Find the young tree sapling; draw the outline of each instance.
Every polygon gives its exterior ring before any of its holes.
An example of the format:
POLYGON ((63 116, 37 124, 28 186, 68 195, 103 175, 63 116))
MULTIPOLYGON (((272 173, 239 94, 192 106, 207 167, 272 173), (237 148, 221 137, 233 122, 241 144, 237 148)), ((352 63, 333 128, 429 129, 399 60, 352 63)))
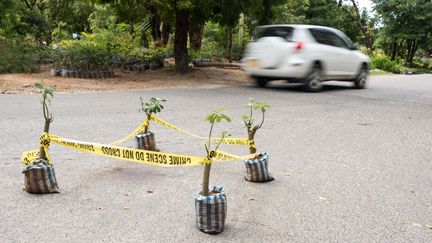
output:
MULTIPOLYGON (((228 136, 230 135, 226 132, 222 132, 222 134, 221 138, 213 150, 211 149, 212 145, 211 141, 212 137, 212 134, 215 123, 218 123, 224 120, 228 122, 231 122, 231 118, 226 115, 223 113, 223 109, 219 109, 210 113, 206 116, 205 120, 209 122, 211 125, 209 132, 208 142, 205 146, 207 154, 207 157, 211 159, 212 154, 211 153, 212 151, 216 151, 219 147, 224 137, 228 136)), ((201 195, 205 196, 209 196, 209 180, 211 167, 211 163, 205 165, 204 174, 203 173, 202 193, 201 195)))
MULTIPOLYGON (((144 102, 142 97, 140 97, 141 104, 141 108, 140 111, 143 111, 146 115, 147 121, 151 121, 150 120, 152 114, 156 114, 159 112, 161 112, 164 107, 162 104, 162 102, 167 102, 165 101, 167 100, 153 97, 147 102, 144 102)), ((146 126, 144 132, 145 133, 149 132, 148 131, 148 127, 150 126, 146 126)))
POLYGON ((136 136, 137 142, 138 143, 137 147, 140 149, 155 151, 159 151, 156 147, 155 135, 149 129, 149 122, 151 118, 152 115, 162 111, 162 109, 165 107, 161 104, 167 100, 153 97, 147 102, 144 102, 143 98, 141 97, 140 96, 141 106, 140 110, 144 112, 146 115, 146 120, 147 124, 142 132, 136 136))
MULTIPOLYGON (((249 114, 250 115, 242 115, 242 118, 247 129, 248 135, 248 139, 250 140, 254 140, 255 135, 257 131, 261 128, 264 122, 265 118, 265 114, 266 110, 270 108, 269 104, 265 101, 256 101, 252 98, 250 96, 247 106, 246 106, 248 110, 249 114), (256 125, 254 125, 255 119, 253 118, 254 116, 254 111, 256 111, 257 110, 261 110, 262 114, 260 123, 256 125)), ((249 146, 249 152, 252 154, 256 153, 257 149, 253 146, 249 146)))
MULTIPOLYGON (((48 104, 50 104, 52 99, 54 95, 54 91, 56 91, 56 87, 52 86, 50 86, 42 82, 38 82, 34 84, 34 87, 41 91, 42 95, 41 100, 44 118, 45 119, 44 130, 45 133, 49 133, 49 131, 50 125, 53 120, 53 117, 48 108, 48 104)), ((47 160, 47 157, 44 149, 41 145, 39 155, 39 159, 47 160)))

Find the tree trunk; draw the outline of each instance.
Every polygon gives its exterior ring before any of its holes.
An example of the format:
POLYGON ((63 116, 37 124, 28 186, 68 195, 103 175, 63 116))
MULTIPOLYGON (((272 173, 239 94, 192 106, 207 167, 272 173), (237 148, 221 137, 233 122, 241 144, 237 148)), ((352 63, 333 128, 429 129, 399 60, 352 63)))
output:
POLYGON ((352 20, 356 22, 357 25, 363 34, 365 39, 364 42, 364 43, 367 48, 368 54, 370 55, 372 54, 373 40, 372 36, 369 31, 367 26, 362 23, 362 19, 360 14, 359 9, 357 5, 355 0, 351 0, 353 7, 355 11, 355 15, 352 15, 346 8, 342 8, 352 20))
POLYGON ((202 41, 202 37, 204 28, 204 24, 198 24, 194 26, 191 26, 191 31, 190 29, 189 36, 190 46, 193 50, 198 51, 201 49, 202 41))
POLYGON ((409 66, 407 67, 412 67, 409 65, 409 61, 411 54, 412 46, 413 44, 411 40, 408 40, 407 43, 407 53, 405 57, 406 63, 409 66))
POLYGON ((162 34, 161 32, 162 38, 162 45, 165 46, 167 45, 169 41, 169 37, 171 30, 171 25, 166 23, 162 23, 162 34))
POLYGON ((243 48, 243 43, 244 27, 243 29, 244 23, 244 14, 242 13, 240 14, 239 23, 239 36, 238 40, 239 46, 243 48))
POLYGON ((271 10, 272 4, 270 0, 263 0, 262 4, 263 6, 263 11, 260 19, 258 23, 260 24, 258 25, 265 25, 270 24, 271 20, 273 16, 272 9, 271 10))
MULTIPOLYGON (((39 153, 39 159, 47 160, 47 156, 46 156, 44 148, 41 145, 39 153)), ((45 133, 49 133, 49 129, 51 121, 52 120, 46 119, 45 120, 44 131, 45 133)))
MULTIPOLYGON (((248 128, 248 139, 250 140, 254 140, 254 137, 256 130, 254 131, 250 131, 248 128)), ((257 151, 255 147, 249 147, 249 153, 252 154, 256 153, 256 151, 257 151)))
POLYGON ((233 32, 233 28, 231 27, 227 27, 226 32, 226 47, 227 57, 229 61, 229 63, 232 63, 233 47, 233 42, 232 38, 233 32))
POLYGON ((408 41, 408 45, 407 43, 408 49, 408 53, 406 57, 406 60, 408 67, 412 67, 413 61, 413 59, 418 47, 418 41, 416 40, 415 40, 408 41))
POLYGON ((206 164, 205 167, 203 176, 202 193, 201 195, 206 196, 210 195, 209 194, 209 182, 210 174, 211 164, 206 164))
POLYGON ((189 21, 189 11, 186 9, 179 9, 176 5, 176 18, 175 35, 174 52, 176 67, 177 72, 186 72, 188 67, 189 62, 188 58, 187 41, 188 37, 189 21))
POLYGON ((157 9, 153 6, 151 6, 148 8, 150 13, 151 19, 150 18, 151 28, 151 32, 153 40, 154 40, 155 46, 160 46, 161 44, 161 34, 160 27, 161 23, 160 16, 157 12, 157 9))
POLYGON ((398 45, 397 40, 393 40, 391 48, 391 59, 393 62, 396 58, 397 53, 398 49, 398 45))

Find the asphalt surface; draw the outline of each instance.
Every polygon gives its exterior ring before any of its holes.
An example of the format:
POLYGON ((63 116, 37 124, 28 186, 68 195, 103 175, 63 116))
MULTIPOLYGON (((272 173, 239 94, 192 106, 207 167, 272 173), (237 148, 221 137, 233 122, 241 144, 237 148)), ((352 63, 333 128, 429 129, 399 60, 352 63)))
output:
MULTIPOLYGON (((288 84, 274 84, 265 89, 249 86, 221 86, 204 89, 178 89, 123 92, 57 94, 52 104, 53 122, 51 132, 67 138, 100 143, 109 143, 126 135, 142 122, 144 115, 138 111, 140 97, 162 97, 168 100, 166 108, 159 116, 172 123, 200 135, 207 135, 209 124, 202 120, 208 111, 222 107, 233 117, 233 124, 219 124, 216 131, 229 130, 234 137, 246 135, 240 119, 249 97, 267 100, 271 105, 265 124, 257 134, 256 141, 259 151, 270 152, 270 170, 276 180, 269 183, 257 184, 244 181, 245 169, 242 161, 213 163, 210 182, 224 185, 228 200, 228 213, 225 231, 218 235, 207 235, 196 230, 193 196, 201 187, 202 166, 168 168, 138 164, 84 153, 53 144, 51 150, 61 194, 34 195, 23 192, 23 176, 20 172, 20 156, 23 151, 36 148, 43 126, 38 94, 0 95, 0 166, 0 242, 160 242, 164 241, 213 242, 432 242, 432 142, 432 75, 371 77, 368 90, 352 90, 347 83, 328 83, 323 92, 310 94, 288 84)), ((203 156, 205 152, 203 142, 152 124, 161 151, 203 156)), ((236 146, 224 146, 224 150, 240 155, 247 154, 247 148, 236 146)), ((124 146, 134 147, 134 141, 128 141, 124 146)))

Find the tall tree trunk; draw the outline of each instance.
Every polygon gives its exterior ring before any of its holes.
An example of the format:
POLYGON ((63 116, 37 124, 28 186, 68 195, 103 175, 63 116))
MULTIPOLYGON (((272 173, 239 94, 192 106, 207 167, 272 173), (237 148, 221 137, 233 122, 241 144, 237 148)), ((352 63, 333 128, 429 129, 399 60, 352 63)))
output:
POLYGON ((164 22, 162 24, 162 45, 165 46, 167 45, 169 41, 169 37, 171 30, 171 25, 164 22))
POLYGON ((409 62, 411 54, 412 46, 413 45, 412 40, 408 40, 407 43, 407 53, 405 57, 406 63, 410 68, 410 66, 409 62))
POLYGON ((174 53, 175 57, 176 69, 179 72, 183 72, 187 71, 188 66, 189 62, 188 58, 187 41, 188 37, 189 21, 189 10, 185 9, 180 9, 176 5, 176 19, 175 34, 174 53))
POLYGON ((239 23, 239 36, 238 40, 239 46, 243 48, 243 43, 244 27, 243 29, 244 21, 244 14, 242 13, 240 14, 239 23))
POLYGON ((391 48, 391 59, 393 62, 396 58, 397 53, 398 49, 398 43, 396 39, 394 40, 393 40, 391 48))
POLYGON ((407 63, 408 67, 412 67, 413 61, 413 59, 418 48, 418 41, 416 40, 412 40, 408 42, 408 54, 406 58, 407 63))
POLYGON ((202 42, 202 38, 204 27, 204 23, 200 24, 192 25, 189 34, 190 48, 191 48, 196 51, 199 51, 201 48, 202 42))
POLYGON ((364 43, 367 48, 368 54, 370 55, 372 54, 373 40, 371 33, 369 31, 367 26, 362 23, 362 19, 360 14, 359 9, 357 5, 355 0, 351 0, 353 6, 355 11, 355 15, 352 15, 346 8, 342 7, 342 8, 352 20, 356 22, 357 25, 361 31, 365 38, 364 43))
POLYGON ((227 55, 226 55, 229 61, 229 63, 232 63, 233 49, 233 42, 232 38, 233 32, 233 28, 231 27, 227 27, 226 30, 226 49, 227 55))
POLYGON ((157 11, 157 10, 154 6, 150 6, 148 9, 149 13, 150 11, 151 20, 150 18, 151 28, 151 32, 153 40, 156 46, 162 45, 161 44, 161 34, 160 27, 161 23, 160 16, 157 11))
POLYGON ((263 0, 262 3, 263 7, 263 11, 261 17, 259 21, 259 24, 262 25, 270 24, 271 20, 273 16, 272 9, 271 10, 272 5, 271 0, 263 0))

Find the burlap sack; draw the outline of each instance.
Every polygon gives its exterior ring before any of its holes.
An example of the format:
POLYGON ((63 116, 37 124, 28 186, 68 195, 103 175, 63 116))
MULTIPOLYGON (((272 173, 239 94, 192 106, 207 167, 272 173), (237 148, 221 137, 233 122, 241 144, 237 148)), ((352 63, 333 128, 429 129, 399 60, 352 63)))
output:
POLYGON ((221 233, 224 229, 227 211, 227 203, 226 196, 224 190, 222 186, 214 186, 210 188, 210 196, 203 196, 199 193, 195 194, 195 203, 196 223, 199 230, 206 233, 215 234, 221 233))
POLYGON ((25 176, 24 184, 26 192, 38 194, 52 193, 56 193, 60 192, 58 186, 53 166, 49 164, 46 160, 37 159, 25 167, 22 172, 23 172, 25 176))
POLYGON ((155 136, 154 133, 150 132, 144 133, 138 133, 140 134, 136 135, 137 147, 139 149, 154 151, 159 151, 156 146, 155 136))
POLYGON ((249 160, 244 160, 244 161, 246 168, 246 174, 245 178, 247 181, 256 182, 264 182, 273 181, 274 179, 270 173, 268 169, 268 156, 269 156, 267 152, 264 152, 257 155, 259 159, 249 160))

